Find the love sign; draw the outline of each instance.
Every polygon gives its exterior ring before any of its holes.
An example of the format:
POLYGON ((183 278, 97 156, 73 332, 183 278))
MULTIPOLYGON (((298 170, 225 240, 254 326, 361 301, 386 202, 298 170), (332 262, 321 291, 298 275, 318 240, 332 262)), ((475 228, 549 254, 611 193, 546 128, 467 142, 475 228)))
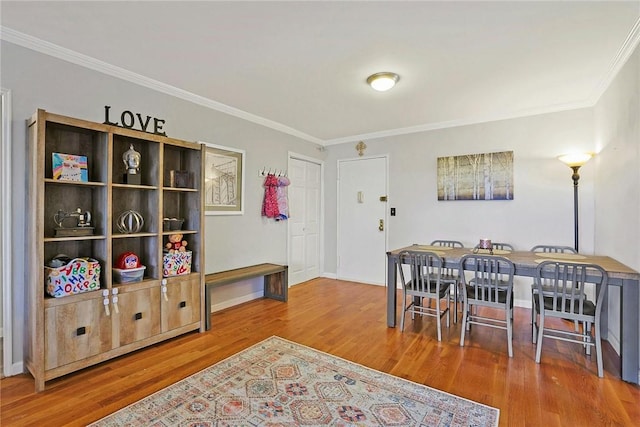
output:
POLYGON ((110 110, 111 106, 105 106, 105 119, 104 124, 122 127, 130 129, 137 126, 142 131, 159 135, 166 136, 166 133, 162 130, 165 123, 164 119, 153 118, 147 115, 144 119, 141 113, 134 113, 128 110, 123 111, 120 116, 120 122, 116 121, 114 122, 110 120, 110 110), (148 130, 151 123, 152 123, 152 130, 148 130))

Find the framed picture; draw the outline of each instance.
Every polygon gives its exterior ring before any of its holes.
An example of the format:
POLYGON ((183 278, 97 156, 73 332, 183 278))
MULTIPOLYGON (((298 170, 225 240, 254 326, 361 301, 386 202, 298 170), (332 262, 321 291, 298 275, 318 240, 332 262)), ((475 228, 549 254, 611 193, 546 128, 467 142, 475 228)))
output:
POLYGON ((88 178, 87 157, 85 156, 53 152, 52 155, 52 164, 53 180, 69 181, 76 181, 87 182, 88 178))
POLYGON ((444 157, 437 158, 437 164, 438 200, 514 200, 513 171, 513 151, 498 152, 444 157))
POLYGON ((204 189, 204 209, 206 215, 242 215, 244 211, 244 173, 245 151, 209 143, 200 142, 206 146, 205 155, 204 176, 205 180, 204 189))

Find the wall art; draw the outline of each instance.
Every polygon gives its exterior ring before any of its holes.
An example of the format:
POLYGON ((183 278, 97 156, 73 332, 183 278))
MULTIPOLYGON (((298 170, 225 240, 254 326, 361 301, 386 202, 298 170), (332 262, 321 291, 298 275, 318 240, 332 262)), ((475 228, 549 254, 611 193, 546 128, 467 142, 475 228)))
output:
POLYGON ((513 200, 514 196, 513 175, 513 151, 441 157, 437 157, 437 186, 438 200, 513 200))
POLYGON ((205 182, 204 187, 204 206, 206 215, 242 215, 244 208, 244 173, 245 151, 203 142, 206 146, 204 173, 205 182))

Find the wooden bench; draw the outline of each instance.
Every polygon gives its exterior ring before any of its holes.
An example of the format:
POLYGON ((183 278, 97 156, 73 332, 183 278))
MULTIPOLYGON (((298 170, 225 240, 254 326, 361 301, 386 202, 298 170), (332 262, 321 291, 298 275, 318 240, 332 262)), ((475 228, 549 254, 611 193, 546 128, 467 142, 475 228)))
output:
POLYGON ((244 280, 260 277, 264 277, 264 297, 278 300, 286 302, 288 297, 288 266, 265 263, 246 267, 214 273, 205 275, 205 330, 209 330, 211 326, 211 297, 210 292, 212 288, 244 280))

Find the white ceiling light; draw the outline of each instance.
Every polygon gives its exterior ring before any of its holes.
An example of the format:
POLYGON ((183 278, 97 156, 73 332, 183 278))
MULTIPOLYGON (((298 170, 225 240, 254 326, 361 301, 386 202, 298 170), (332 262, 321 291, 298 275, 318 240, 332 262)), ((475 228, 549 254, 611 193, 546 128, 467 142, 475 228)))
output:
POLYGON ((372 75, 368 77, 366 81, 374 90, 379 91, 386 91, 392 88, 396 84, 399 79, 399 75, 389 72, 380 72, 372 75))

